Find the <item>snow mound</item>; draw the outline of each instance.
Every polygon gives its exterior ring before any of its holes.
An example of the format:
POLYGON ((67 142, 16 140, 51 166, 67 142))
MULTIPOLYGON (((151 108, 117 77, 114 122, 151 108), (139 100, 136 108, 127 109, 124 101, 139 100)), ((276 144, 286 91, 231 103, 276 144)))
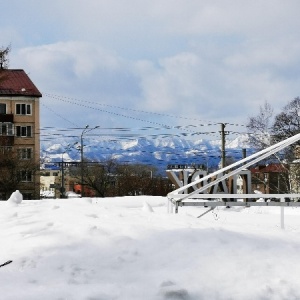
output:
POLYGON ((17 205, 21 203, 23 199, 23 195, 21 194, 19 190, 16 190, 16 191, 12 193, 10 197, 7 201, 8 203, 17 205))
POLYGON ((93 198, 89 204, 87 198, 28 200, 13 208, 5 206, 7 201, 0 201, 0 265, 13 258, 13 263, 0 268, 1 300, 51 300, 55 299, 90 300, 192 300, 207 299, 226 300, 231 299, 254 300, 263 300, 300 299, 300 268, 298 268, 300 243, 300 208, 284 207, 286 227, 283 231, 280 227, 280 219, 281 207, 249 207, 238 210, 218 208, 200 218, 196 218, 208 208, 187 206, 181 207, 176 215, 168 213, 166 205, 168 197, 143 195, 105 198, 93 198), (154 213, 143 212, 142 208, 153 207, 154 213), (147 270, 141 277, 141 270, 147 270))
POLYGON ((146 212, 153 212, 153 208, 151 207, 149 203, 145 202, 144 202, 142 210, 146 212))

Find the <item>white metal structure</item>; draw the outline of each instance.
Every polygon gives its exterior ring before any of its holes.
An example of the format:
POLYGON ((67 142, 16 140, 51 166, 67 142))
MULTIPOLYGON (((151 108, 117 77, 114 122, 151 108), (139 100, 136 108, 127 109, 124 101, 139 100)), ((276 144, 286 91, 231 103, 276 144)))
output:
MULTIPOLYGON (((219 170, 170 192, 167 197, 170 203, 172 203, 175 207, 175 213, 178 213, 178 206, 201 206, 210 207, 209 211, 213 209, 217 206, 274 206, 279 206, 283 208, 285 206, 300 206, 300 202, 284 202, 285 198, 293 199, 294 201, 300 199, 300 194, 204 194, 209 188, 230 177, 238 173, 244 169, 283 149, 299 140, 300 140, 300 134, 296 135, 278 143, 267 148, 241 160, 219 170), (275 198, 280 199, 280 202, 251 202, 247 201, 243 202, 229 201, 226 202, 222 201, 203 201, 203 199, 231 199, 229 198, 237 199, 270 198, 275 198), (199 188, 195 188, 197 185, 215 177, 218 178, 206 184, 199 188), (184 194, 182 193, 190 187, 194 187, 195 190, 188 194, 184 194)), ((283 209, 281 218, 283 219, 283 209)))

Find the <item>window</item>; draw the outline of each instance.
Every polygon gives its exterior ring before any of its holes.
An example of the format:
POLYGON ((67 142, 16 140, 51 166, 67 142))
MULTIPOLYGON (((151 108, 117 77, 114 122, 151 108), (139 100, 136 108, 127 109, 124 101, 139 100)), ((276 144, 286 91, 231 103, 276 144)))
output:
POLYGON ((13 134, 13 123, 6 123, 2 122, 4 123, 0 123, 0 135, 5 135, 12 136, 13 134))
POLYGON ((12 151, 12 147, 10 146, 1 146, 0 149, 0 154, 4 154, 8 153, 12 151))
POLYGON ((20 148, 22 149, 18 149, 18 155, 20 159, 31 159, 33 157, 33 153, 32 148, 20 148))
POLYGON ((32 193, 24 192, 22 192, 23 198, 25 200, 32 200, 33 198, 32 193))
POLYGON ((16 114, 19 115, 31 115, 31 104, 16 104, 16 114))
POLYGON ((31 137, 32 135, 32 126, 16 126, 16 136, 21 137, 31 137))
POLYGON ((6 114, 6 104, 0 103, 0 114, 6 114))
POLYGON ((26 171, 21 171, 20 177, 21 175, 21 181, 24 182, 32 182, 32 172, 30 171, 28 171, 24 170, 26 171))
POLYGON ((41 172, 41 174, 39 175, 44 176, 50 176, 50 172, 41 172))

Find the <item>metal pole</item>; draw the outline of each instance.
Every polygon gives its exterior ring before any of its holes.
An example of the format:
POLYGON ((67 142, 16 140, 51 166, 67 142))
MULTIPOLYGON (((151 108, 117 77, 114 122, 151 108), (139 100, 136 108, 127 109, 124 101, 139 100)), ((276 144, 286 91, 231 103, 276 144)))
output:
MULTIPOLYGON (((281 206, 281 229, 284 229, 284 208, 285 207, 281 206)), ((281 197, 280 200, 280 202, 285 202, 285 201, 284 197, 281 197)))
POLYGON ((198 218, 200 218, 209 212, 215 209, 215 207, 212 207, 197 217, 198 218))
POLYGON ((225 166, 225 124, 223 123, 221 123, 221 144, 222 148, 221 161, 221 168, 224 168, 225 166))
POLYGON ((64 163, 63 156, 64 152, 62 155, 61 170, 61 192, 60 190, 61 194, 61 198, 64 198, 64 163))
POLYGON ((94 128, 90 128, 88 131, 89 125, 86 125, 86 126, 83 130, 81 134, 81 143, 80 147, 81 153, 81 197, 84 197, 84 184, 83 175, 84 171, 83 164, 84 159, 83 154, 84 154, 83 151, 84 146, 83 143, 83 137, 86 132, 91 131, 100 127, 101 126, 95 126, 94 128))
POLYGON ((245 158, 246 158, 246 149, 244 147, 242 150, 242 157, 245 158))
POLYGON ((178 201, 176 201, 175 206, 175 214, 179 213, 178 212, 178 204, 179 206, 178 201))
POLYGON ((81 142, 80 146, 81 154, 81 197, 84 197, 84 193, 83 176, 83 136, 86 130, 89 126, 90 125, 86 125, 85 129, 82 131, 81 136, 81 142))

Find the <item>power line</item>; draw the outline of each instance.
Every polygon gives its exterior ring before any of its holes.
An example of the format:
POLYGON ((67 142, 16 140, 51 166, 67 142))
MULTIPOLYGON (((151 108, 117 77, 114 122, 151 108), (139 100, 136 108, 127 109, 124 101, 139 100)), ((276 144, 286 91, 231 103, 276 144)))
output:
MULTIPOLYGON (((203 120, 199 119, 180 116, 168 114, 153 112, 142 110, 134 109, 120 106, 112 105, 101 103, 85 100, 75 98, 71 97, 55 95, 47 93, 43 93, 47 96, 54 99, 65 102, 85 106, 85 105, 79 103, 87 103, 95 105, 108 107, 113 108, 117 108, 123 110, 136 112, 141 113, 156 115, 168 117, 194 121, 203 122, 208 122, 204 124, 201 125, 204 126, 212 126, 220 124, 220 122, 208 121, 203 120), (74 101, 76 102, 71 102, 74 101)), ((227 123, 228 125, 237 126, 245 126, 245 125, 234 123, 227 123)), ((117 113, 115 113, 104 110, 93 108, 94 109, 100 110, 108 113, 115 114, 117 113)), ((122 116, 127 117, 129 116, 118 114, 116 114, 122 116)), ((86 107, 91 108, 93 107, 90 107, 86 106, 86 107)), ((163 125, 166 126, 168 125, 163 125)))
POLYGON ((79 126, 72 122, 67 119, 61 115, 56 112, 56 111, 52 109, 48 106, 41 102, 41 105, 45 107, 53 113, 64 120, 68 122, 74 126, 79 127, 79 126))
POLYGON ((117 116, 135 120, 143 122, 147 122, 147 123, 159 125, 167 128, 168 126, 168 125, 157 122, 147 120, 131 116, 129 116, 122 114, 106 110, 89 106, 85 104, 82 104, 82 102, 85 103, 92 103, 88 101, 84 101, 76 102, 69 100, 57 97, 53 97, 52 95, 52 98, 68 103, 74 104, 78 106, 84 107, 95 110, 100 111, 117 116))
MULTIPOLYGON (((116 115, 136 120, 150 123, 157 126, 149 126, 137 128, 119 127, 114 128, 112 127, 101 127, 100 130, 109 130, 115 132, 123 132, 123 134, 117 133, 101 133, 101 137, 113 137, 119 139, 148 138, 188 137, 201 136, 203 135, 216 136, 217 131, 202 131, 195 130, 200 127, 220 125, 225 123, 213 123, 213 122, 205 124, 189 125, 183 125, 171 126, 156 122, 116 113, 85 105, 81 103, 76 103, 79 102, 89 103, 131 111, 158 115, 183 119, 189 120, 200 121, 202 120, 165 114, 156 113, 115 106, 88 101, 48 94, 48 96, 58 100, 97 110, 116 115), (157 131, 166 130, 183 130, 187 132, 165 133, 157 133, 155 134, 148 132, 153 130, 157 131), (147 131, 147 134, 133 133, 136 131, 147 131), (124 131, 129 133, 125 134, 124 135, 124 131), (71 100, 75 100, 76 102, 72 102, 71 100)), ((62 136, 65 138, 74 138, 79 136, 77 135, 65 133, 71 133, 75 130, 82 130, 83 128, 72 122, 43 103, 41 104, 61 118, 76 127, 59 129, 54 127, 48 127, 40 128, 40 135, 45 139, 41 141, 49 141, 58 137, 62 136), (50 130, 48 129, 55 131, 50 133, 41 133, 50 130)), ((227 134, 246 134, 234 131, 228 131, 227 134)), ((245 126, 237 124, 226 123, 226 125, 245 126)), ((97 136, 96 133, 90 136, 97 136)))

